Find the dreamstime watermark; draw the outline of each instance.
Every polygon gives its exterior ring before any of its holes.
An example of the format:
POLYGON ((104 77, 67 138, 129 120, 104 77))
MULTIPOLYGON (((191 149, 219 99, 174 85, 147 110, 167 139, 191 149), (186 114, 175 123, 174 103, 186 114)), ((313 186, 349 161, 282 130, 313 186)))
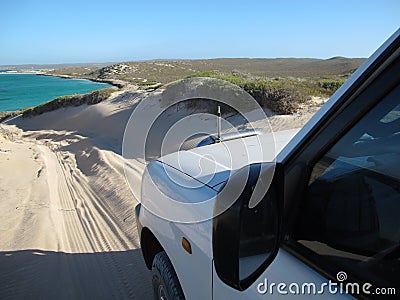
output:
POLYGON ((375 287, 370 283, 364 283, 362 284, 354 282, 345 282, 347 279, 347 274, 341 270, 336 276, 338 282, 333 282, 330 280, 327 282, 318 283, 306 282, 301 283, 293 282, 289 283, 283 282, 276 283, 274 282, 270 282, 266 279, 257 285, 257 292, 260 294, 267 294, 271 295, 275 294, 286 295, 315 295, 330 294, 334 295, 339 294, 364 295, 396 295, 396 288, 392 287, 375 287))

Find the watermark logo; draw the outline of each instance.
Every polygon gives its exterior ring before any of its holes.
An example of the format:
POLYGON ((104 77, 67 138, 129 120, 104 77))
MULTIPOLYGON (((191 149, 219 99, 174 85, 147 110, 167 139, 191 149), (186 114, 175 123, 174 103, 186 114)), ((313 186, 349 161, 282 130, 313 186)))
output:
POLYGON ((339 282, 346 281, 347 279, 347 274, 343 271, 339 271, 336 276, 336 277, 339 282))
POLYGON ((271 295, 275 294, 288 295, 288 294, 295 295, 315 295, 330 294, 334 295, 339 294, 364 295, 396 295, 397 290, 393 287, 376 287, 369 283, 346 282, 348 277, 346 272, 342 271, 339 271, 336 276, 338 282, 333 282, 330 280, 327 282, 318 283, 308 282, 296 283, 298 282, 281 282, 277 283, 268 281, 268 279, 264 279, 264 281, 258 283, 257 288, 257 292, 260 294, 267 294, 271 295))

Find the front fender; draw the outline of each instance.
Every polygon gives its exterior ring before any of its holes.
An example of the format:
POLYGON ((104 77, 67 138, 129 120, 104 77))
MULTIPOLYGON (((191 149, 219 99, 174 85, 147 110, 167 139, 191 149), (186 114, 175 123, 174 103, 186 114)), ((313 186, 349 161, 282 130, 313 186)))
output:
POLYGON ((188 176, 174 169, 166 171, 165 165, 159 162, 151 162, 145 170, 142 182, 141 199, 142 200, 139 217, 139 222, 144 229, 149 229, 170 259, 180 282, 187 299, 212 299, 212 246, 211 242, 212 230, 212 224, 211 219, 216 191, 204 185, 200 185, 193 189, 177 184, 183 180, 192 180, 188 176), (192 253, 188 253, 182 246, 182 237, 187 239, 191 245, 192 253), (206 198, 210 203, 204 206, 202 211, 197 210, 199 203, 206 198), (161 209, 174 210, 170 220, 161 209), (199 217, 207 219, 200 222, 188 222, 199 217), (169 171, 178 172, 169 177, 165 173, 169 171), (180 222, 179 218, 183 220, 187 222, 180 222))

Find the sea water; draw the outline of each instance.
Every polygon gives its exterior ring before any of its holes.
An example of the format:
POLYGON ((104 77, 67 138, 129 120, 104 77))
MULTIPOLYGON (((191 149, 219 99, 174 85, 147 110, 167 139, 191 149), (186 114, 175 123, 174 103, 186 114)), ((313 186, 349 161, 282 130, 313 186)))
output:
POLYGON ((63 95, 82 94, 97 90, 104 88, 111 87, 111 85, 103 83, 99 83, 80 79, 67 79, 49 76, 42 76, 34 74, 0 74, 0 111, 12 111, 24 108, 35 106, 63 95))

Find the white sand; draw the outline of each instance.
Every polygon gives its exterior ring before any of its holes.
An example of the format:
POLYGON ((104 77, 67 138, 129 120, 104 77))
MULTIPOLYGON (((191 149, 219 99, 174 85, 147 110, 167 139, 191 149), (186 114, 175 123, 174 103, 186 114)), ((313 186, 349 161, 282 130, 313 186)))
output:
MULTIPOLYGON (((96 105, 65 108, 31 118, 19 118, 0 126, 0 165, 0 299, 12 298, 17 299, 29 298, 54 299, 152 299, 150 272, 145 267, 140 251, 134 216, 134 207, 137 201, 133 196, 125 180, 121 154, 121 146, 124 129, 131 112, 140 97, 133 91, 116 94, 115 98, 96 105)), ((316 109, 318 105, 308 111, 292 116, 272 116, 271 121, 274 130, 281 130, 303 126, 316 109)))
POLYGON ((0 299, 133 299, 152 299, 150 272, 146 268, 140 252, 134 214, 135 199, 126 185, 119 148, 121 143, 124 124, 129 116, 129 109, 122 108, 122 104, 103 103, 99 105, 62 109, 29 119, 13 121, 25 131, 17 130, 16 125, 1 125, 8 131, 14 132, 7 138, 1 135, 0 142, 0 299))

